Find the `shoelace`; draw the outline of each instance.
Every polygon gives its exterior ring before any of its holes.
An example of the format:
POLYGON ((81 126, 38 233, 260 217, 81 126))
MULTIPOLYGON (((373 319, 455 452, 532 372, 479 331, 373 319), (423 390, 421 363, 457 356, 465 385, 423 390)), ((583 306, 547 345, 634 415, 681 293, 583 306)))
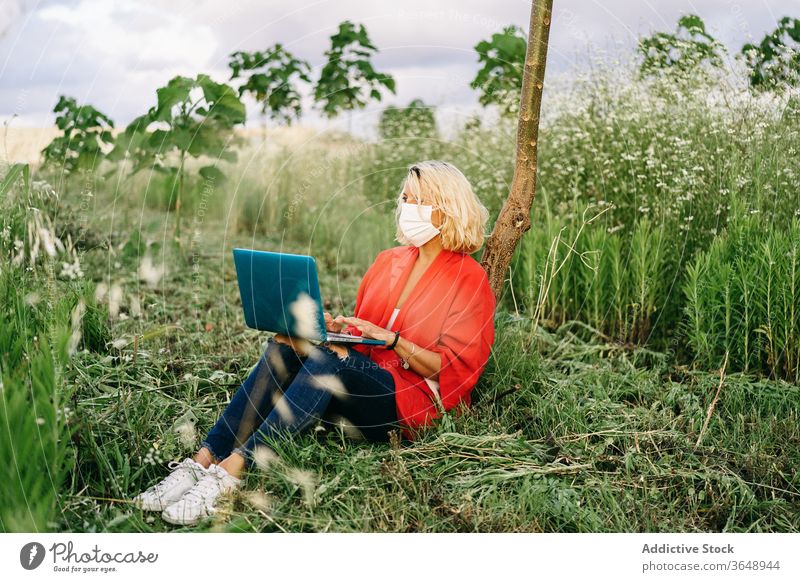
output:
POLYGON ((224 476, 215 472, 211 472, 198 481, 184 496, 183 499, 189 499, 200 503, 204 503, 207 501, 206 497, 215 491, 218 493, 220 489, 220 484, 224 476))
POLYGON ((153 493, 157 493, 159 494, 172 485, 177 480, 181 477, 180 472, 174 471, 179 467, 184 466, 188 471, 191 468, 183 462, 171 461, 168 466, 173 472, 169 475, 161 482, 152 486, 149 490, 153 493))

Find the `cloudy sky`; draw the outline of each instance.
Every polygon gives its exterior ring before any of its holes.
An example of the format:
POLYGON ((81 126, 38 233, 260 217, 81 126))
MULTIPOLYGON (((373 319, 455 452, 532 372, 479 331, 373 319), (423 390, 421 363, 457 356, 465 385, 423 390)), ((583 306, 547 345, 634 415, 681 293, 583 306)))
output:
MULTIPOLYGON (((393 74, 397 81, 397 95, 389 95, 386 103, 405 104, 417 96, 455 118, 476 108, 476 93, 468 87, 478 68, 474 44, 511 23, 527 28, 530 6, 528 0, 151 0, 0 0, 0 122, 16 113, 15 127, 51 125, 51 111, 61 93, 94 105, 122 125, 154 104, 155 90, 174 76, 207 72, 220 81, 228 79, 227 58, 232 51, 262 49, 279 42, 320 70, 330 36, 340 22, 347 19, 364 24, 380 53, 375 60, 376 68, 393 74)), ((657 30, 672 30, 679 15, 692 12, 701 16, 714 36, 736 53, 744 42, 761 39, 783 15, 800 16, 800 0, 555 0, 548 74, 569 76, 585 67, 589 55, 631 55, 638 36, 657 30)), ((375 107, 356 115, 356 123, 374 120, 375 107)), ((310 125, 323 123, 312 111, 305 120, 310 125)))

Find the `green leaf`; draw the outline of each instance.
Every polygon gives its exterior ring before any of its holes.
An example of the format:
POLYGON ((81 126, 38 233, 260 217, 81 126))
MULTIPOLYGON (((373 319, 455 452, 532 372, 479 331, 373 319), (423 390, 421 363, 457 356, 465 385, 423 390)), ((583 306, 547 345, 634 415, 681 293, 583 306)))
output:
POLYGON ((205 180, 210 181, 214 183, 223 183, 226 179, 226 175, 220 170, 215 166, 205 166, 199 169, 199 173, 205 180))
POLYGON ((4 195, 8 192, 18 179, 22 175, 25 184, 25 188, 27 191, 29 184, 29 168, 28 164, 16 163, 9 168, 0 184, 0 196, 4 195))
POLYGON ((194 84, 191 79, 179 76, 170 80, 168 85, 157 90, 157 107, 153 119, 160 121, 168 121, 172 116, 172 108, 176 105, 189 101, 190 92, 194 84))
POLYGON ((228 86, 214 82, 208 75, 202 74, 197 75, 197 84, 202 90, 206 101, 211 103, 220 99, 225 92, 231 90, 228 86))
POLYGON ((331 38, 331 45, 325 54, 328 59, 320 74, 314 90, 315 99, 323 114, 330 118, 334 117, 341 112, 364 107, 369 98, 380 100, 379 86, 384 86, 394 93, 394 79, 389 75, 375 71, 369 59, 377 49, 371 44, 364 26, 360 24, 357 31, 354 24, 348 21, 340 23, 339 30, 331 38))
POLYGON ((66 175, 80 169, 93 169, 104 155, 100 147, 101 143, 112 145, 114 139, 109 129, 114 125, 110 118, 90 105, 79 105, 74 98, 61 95, 53 111, 57 114, 55 125, 62 130, 62 135, 55 137, 48 146, 42 150, 45 165, 57 165, 66 175))
POLYGON ((226 90, 214 104, 209 113, 225 121, 229 126, 244 123, 246 119, 246 109, 244 105, 232 89, 226 86, 226 90))

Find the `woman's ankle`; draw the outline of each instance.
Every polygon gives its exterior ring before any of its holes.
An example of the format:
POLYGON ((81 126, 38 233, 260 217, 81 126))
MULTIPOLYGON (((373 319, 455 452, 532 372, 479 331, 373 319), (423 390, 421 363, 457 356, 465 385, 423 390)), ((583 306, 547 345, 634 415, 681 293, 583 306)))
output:
POLYGON ((246 463, 244 457, 243 457, 237 453, 232 453, 229 456, 218 464, 221 467, 233 477, 240 478, 242 473, 246 467, 246 463))
POLYGON ((205 468, 208 468, 215 460, 213 455, 208 448, 203 447, 194 455, 193 460, 197 462, 205 468))

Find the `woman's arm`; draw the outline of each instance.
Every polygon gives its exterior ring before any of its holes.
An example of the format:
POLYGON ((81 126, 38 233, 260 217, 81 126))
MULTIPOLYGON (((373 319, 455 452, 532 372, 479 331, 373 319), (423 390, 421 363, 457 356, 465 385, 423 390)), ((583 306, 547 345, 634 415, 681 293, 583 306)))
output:
POLYGON ((444 408, 448 410, 459 403, 471 391, 481 374, 489 358, 494 340, 494 315, 496 300, 489 284, 487 274, 479 265, 475 266, 465 273, 459 283, 459 289, 449 310, 441 331, 438 343, 430 348, 441 357, 441 367, 439 375, 439 392, 444 408))
POLYGON ((409 363, 410 368, 422 376, 434 381, 438 381, 441 367, 441 355, 435 352, 421 348, 420 346, 401 336, 397 344, 394 349, 402 359, 409 363))
MULTIPOLYGON (((437 381, 441 365, 441 355, 435 352, 421 348, 420 346, 401 336, 394 349, 400 357, 409 363, 410 368, 419 374, 432 380, 437 381)), ((358 329, 364 337, 382 340, 388 345, 394 341, 394 331, 384 329, 368 321, 359 318, 338 316, 334 321, 348 324, 358 329)))

